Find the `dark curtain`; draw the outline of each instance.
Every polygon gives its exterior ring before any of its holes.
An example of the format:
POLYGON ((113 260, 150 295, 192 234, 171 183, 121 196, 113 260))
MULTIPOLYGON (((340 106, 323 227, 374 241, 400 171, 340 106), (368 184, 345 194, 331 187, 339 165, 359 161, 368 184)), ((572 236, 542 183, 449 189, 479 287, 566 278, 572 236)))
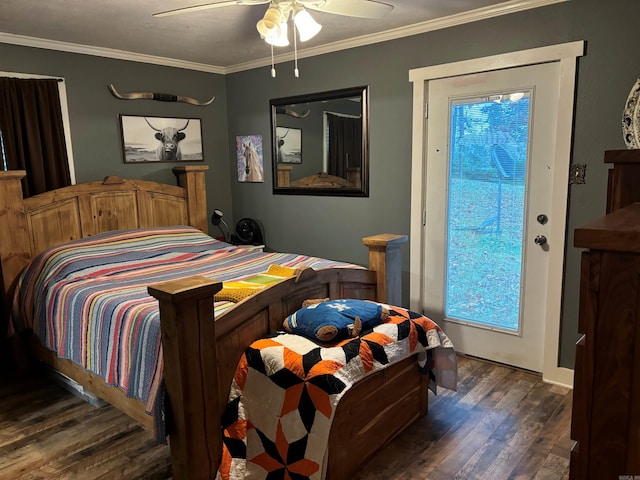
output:
POLYGON ((34 195, 71 184, 57 79, 26 79, 0 78, 0 131, 3 139, 5 168, 9 170, 24 170, 28 173, 23 188, 25 197, 34 195))
POLYGON ((349 167, 360 167, 362 162, 361 154, 362 152, 362 118, 346 117, 327 113, 327 122, 329 135, 328 150, 328 174, 338 176, 344 178, 348 178, 347 173, 349 167))

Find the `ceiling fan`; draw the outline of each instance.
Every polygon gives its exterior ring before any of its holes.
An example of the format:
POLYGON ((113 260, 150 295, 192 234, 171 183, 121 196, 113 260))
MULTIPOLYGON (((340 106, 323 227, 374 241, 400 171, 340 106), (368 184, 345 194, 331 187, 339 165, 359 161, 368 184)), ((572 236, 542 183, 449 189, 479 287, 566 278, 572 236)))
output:
POLYGON ((338 15, 366 18, 382 18, 392 10, 393 6, 374 0, 224 0, 217 2, 197 5, 170 10, 153 14, 154 17, 162 17, 210 9, 234 6, 249 6, 269 4, 263 18, 257 22, 256 27, 262 39, 271 46, 272 67, 271 72, 272 77, 276 77, 273 55, 273 46, 280 47, 289 45, 287 22, 292 19, 294 30, 294 49, 295 65, 294 74, 298 78, 297 58, 296 31, 302 43, 312 38, 321 30, 322 26, 313 19, 306 9, 338 15))
POLYGON ((269 3, 273 6, 282 10, 291 10, 297 6, 327 13, 348 16, 366 18, 382 18, 395 7, 375 0, 224 0, 222 1, 209 3, 186 7, 160 12, 153 14, 154 17, 160 17, 193 12, 210 9, 234 6, 247 6, 260 5, 269 3))

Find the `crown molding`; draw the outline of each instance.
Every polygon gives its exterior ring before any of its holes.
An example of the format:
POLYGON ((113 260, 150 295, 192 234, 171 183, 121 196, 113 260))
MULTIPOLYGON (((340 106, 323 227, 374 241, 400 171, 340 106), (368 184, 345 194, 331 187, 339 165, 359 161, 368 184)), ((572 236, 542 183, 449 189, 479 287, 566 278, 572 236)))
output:
POLYGON ((226 73, 224 67, 217 66, 187 61, 120 50, 52 40, 26 36, 4 33, 0 32, 0 43, 5 43, 31 47, 45 49, 88 55, 135 62, 152 64, 219 74, 226 73))
MULTIPOLYGON (((298 50, 297 57, 301 59, 402 38, 518 12, 564 2, 571 0, 511 0, 509 1, 407 26, 336 42, 317 47, 298 50)), ((237 64, 226 67, 185 61, 181 60, 112 49, 5 33, 0 32, 0 43, 5 43, 116 59, 185 69, 225 75, 271 65, 271 57, 237 64)), ((290 52, 274 56, 273 63, 281 63, 294 60, 294 52, 290 52)))

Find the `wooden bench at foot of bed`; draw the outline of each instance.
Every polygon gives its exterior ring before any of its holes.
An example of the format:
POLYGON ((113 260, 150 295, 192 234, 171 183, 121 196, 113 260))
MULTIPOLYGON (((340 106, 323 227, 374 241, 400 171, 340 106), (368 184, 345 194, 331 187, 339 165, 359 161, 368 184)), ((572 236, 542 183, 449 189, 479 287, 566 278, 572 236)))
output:
MULTIPOLYGON (((366 270, 336 269, 315 271, 308 268, 299 278, 292 278, 271 286, 260 294, 249 298, 211 322, 212 297, 221 285, 199 276, 185 281, 152 286, 148 289, 160 302, 165 362, 165 382, 171 402, 173 421, 170 437, 174 479, 214 478, 222 451, 220 422, 238 361, 248 344, 279 329, 284 318, 298 309, 305 298, 376 298, 377 272, 366 270), (188 350, 190 358, 183 356, 188 350)), ((428 404, 427 377, 419 373, 415 357, 411 357, 358 382, 346 392, 337 407, 329 441, 327 479, 346 479, 352 475, 383 446, 415 420, 426 413, 428 404)))

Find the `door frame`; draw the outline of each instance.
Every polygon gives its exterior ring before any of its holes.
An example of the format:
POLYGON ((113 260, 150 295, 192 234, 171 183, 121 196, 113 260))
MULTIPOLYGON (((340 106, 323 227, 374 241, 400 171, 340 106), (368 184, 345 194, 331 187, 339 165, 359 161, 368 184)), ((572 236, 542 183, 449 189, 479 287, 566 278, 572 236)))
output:
POLYGON ((566 236, 566 221, 568 198, 569 169, 571 149, 577 58, 584 55, 585 41, 577 41, 456 62, 409 70, 409 79, 413 84, 412 169, 411 189, 410 266, 410 308, 421 313, 423 309, 424 274, 425 218, 424 208, 426 185, 425 177, 427 157, 426 147, 428 102, 427 85, 430 80, 524 66, 540 63, 560 62, 555 154, 552 166, 554 171, 551 203, 554 209, 549 214, 549 243, 563 247, 550 249, 547 289, 547 303, 544 324, 543 381, 573 387, 573 369, 558 366, 560 338, 560 322, 566 236))

